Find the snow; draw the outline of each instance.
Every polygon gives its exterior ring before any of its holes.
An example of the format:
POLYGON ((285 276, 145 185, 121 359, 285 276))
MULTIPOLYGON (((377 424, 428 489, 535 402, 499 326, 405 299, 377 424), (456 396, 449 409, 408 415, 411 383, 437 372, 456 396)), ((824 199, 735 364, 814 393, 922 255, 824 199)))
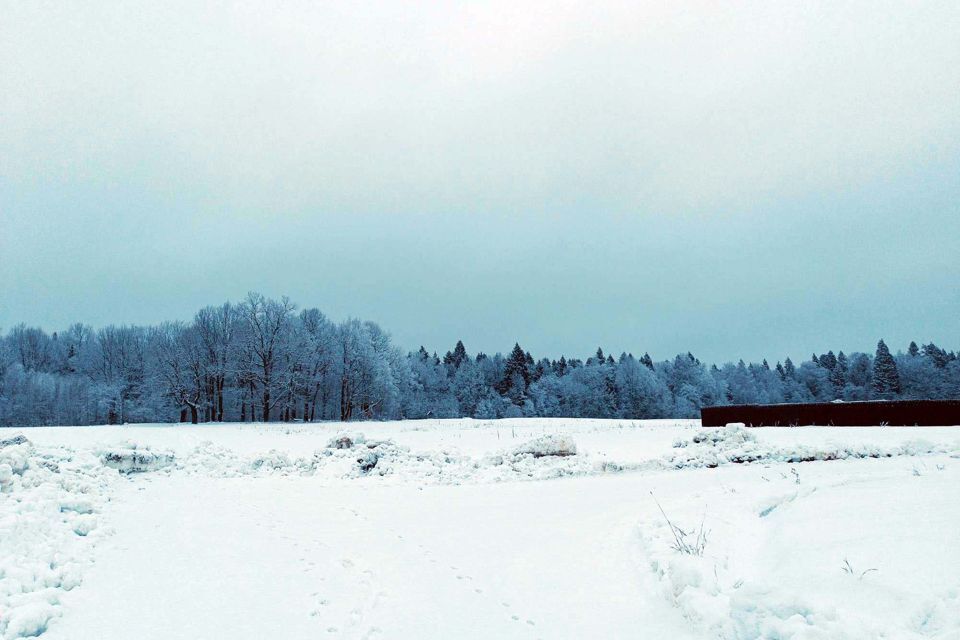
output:
POLYGON ((514 420, 454 420, 355 424, 349 432, 337 424, 158 425, 0 430, 0 552, 0 639, 37 636, 74 640, 124 638, 134 623, 138 639, 167 638, 524 638, 641 637, 699 638, 960 638, 960 430, 953 428, 701 428, 693 421, 514 420))
POLYGON ((92 451, 78 451, 62 446, 37 446, 22 434, 2 439, 5 445, 0 448, 0 636, 6 640, 39 635, 61 614, 61 596, 80 585, 82 572, 92 562, 95 546, 110 531, 99 526, 97 514, 103 510, 116 477, 92 451))

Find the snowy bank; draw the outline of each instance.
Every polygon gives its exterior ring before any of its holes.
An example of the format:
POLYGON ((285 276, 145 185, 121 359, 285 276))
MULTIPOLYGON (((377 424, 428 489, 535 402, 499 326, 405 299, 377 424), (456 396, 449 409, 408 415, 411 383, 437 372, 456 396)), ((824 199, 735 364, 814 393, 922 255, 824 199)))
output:
POLYGON ((118 475, 104 466, 93 452, 75 452, 64 447, 37 447, 24 436, 20 435, 0 441, 0 638, 7 640, 38 635, 44 632, 52 619, 60 615, 60 596, 79 585, 84 567, 91 562, 94 544, 107 532, 100 525, 100 515, 111 484, 118 475))
POLYGON ((960 632, 960 549, 956 544, 956 527, 960 519, 960 461, 940 455, 928 463, 891 459, 865 465, 861 457, 818 465, 748 465, 700 471, 711 481, 689 491, 689 476, 681 474, 676 485, 661 487, 653 500, 664 508, 639 520, 638 533, 650 569, 659 580, 662 596, 708 637, 736 640, 771 639, 783 640, 884 638, 908 640, 959 638, 960 632))

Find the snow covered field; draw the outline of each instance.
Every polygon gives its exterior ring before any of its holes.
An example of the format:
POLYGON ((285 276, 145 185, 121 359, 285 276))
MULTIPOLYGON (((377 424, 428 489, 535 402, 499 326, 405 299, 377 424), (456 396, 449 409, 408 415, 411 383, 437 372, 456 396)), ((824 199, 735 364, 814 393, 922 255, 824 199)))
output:
POLYGON ((701 429, 695 421, 457 420, 351 424, 347 435, 339 424, 152 425, 78 428, 0 429, 0 639, 36 636, 66 640, 328 638, 960 638, 960 428, 903 428, 701 429))

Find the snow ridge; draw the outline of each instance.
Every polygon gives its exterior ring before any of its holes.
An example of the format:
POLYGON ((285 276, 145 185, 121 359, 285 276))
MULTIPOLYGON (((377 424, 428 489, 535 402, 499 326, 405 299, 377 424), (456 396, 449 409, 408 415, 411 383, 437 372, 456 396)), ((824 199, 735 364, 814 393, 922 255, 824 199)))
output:
POLYGON ((64 447, 38 448, 20 434, 0 443, 0 591, 0 638, 7 640, 38 635, 44 632, 52 619, 60 615, 60 596, 79 585, 84 567, 92 561, 93 548, 101 537, 109 534, 110 529, 100 526, 100 515, 116 473, 103 465, 93 452, 76 452, 64 447))

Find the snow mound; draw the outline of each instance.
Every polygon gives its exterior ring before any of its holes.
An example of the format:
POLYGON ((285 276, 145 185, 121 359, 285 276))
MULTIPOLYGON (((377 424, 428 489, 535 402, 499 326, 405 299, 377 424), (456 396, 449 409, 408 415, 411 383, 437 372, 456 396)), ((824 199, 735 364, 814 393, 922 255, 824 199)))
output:
POLYGON ((735 423, 719 429, 706 429, 698 432, 690 440, 679 440, 674 443, 675 452, 664 455, 661 461, 665 467, 675 469, 704 467, 711 468, 728 464, 746 464, 756 462, 775 462, 792 463, 870 458, 890 458, 900 456, 914 456, 940 454, 957 455, 960 451, 960 443, 949 445, 932 443, 918 439, 890 447, 867 445, 837 445, 829 443, 806 445, 799 443, 784 447, 761 441, 741 424, 735 423))
POLYGON ((65 447, 39 448, 25 438, 14 437, 6 440, 0 451, 0 589, 0 638, 7 640, 36 636, 45 632, 50 622, 60 615, 60 595, 80 584, 83 568, 92 561, 93 548, 102 537, 109 534, 109 528, 100 526, 98 518, 106 501, 110 486, 118 477, 117 472, 103 466, 98 456, 89 451, 74 451, 65 447))
POLYGON ((327 446, 328 448, 339 449, 349 449, 358 444, 363 444, 365 440, 364 434, 351 432, 340 432, 337 436, 330 440, 327 446))
POLYGON ((513 450, 514 455, 531 455, 536 458, 551 456, 555 456, 562 457, 576 455, 577 451, 576 445, 572 438, 566 435, 558 435, 550 434, 539 437, 524 444, 518 447, 513 450))
POLYGON ((19 433, 9 438, 4 439, 0 439, 0 449, 8 446, 24 444, 30 442, 23 434, 19 434, 19 433))
POLYGON ((217 477, 279 475, 314 476, 332 482, 378 478, 396 484, 411 482, 445 484, 478 483, 539 479, 623 471, 626 467, 606 462, 595 462, 586 455, 577 455, 576 443, 568 436, 547 435, 536 438, 520 446, 491 455, 473 457, 451 447, 437 450, 415 451, 390 439, 369 439, 361 432, 341 432, 311 456, 292 457, 282 451, 272 450, 266 453, 246 456, 208 441, 202 443, 186 454, 179 454, 170 469, 217 477))
POLYGON ((153 452, 149 446, 142 446, 135 443, 129 443, 124 447, 101 451, 101 460, 104 465, 117 470, 121 473, 126 474, 155 471, 173 464, 174 460, 174 454, 170 452, 153 452))

